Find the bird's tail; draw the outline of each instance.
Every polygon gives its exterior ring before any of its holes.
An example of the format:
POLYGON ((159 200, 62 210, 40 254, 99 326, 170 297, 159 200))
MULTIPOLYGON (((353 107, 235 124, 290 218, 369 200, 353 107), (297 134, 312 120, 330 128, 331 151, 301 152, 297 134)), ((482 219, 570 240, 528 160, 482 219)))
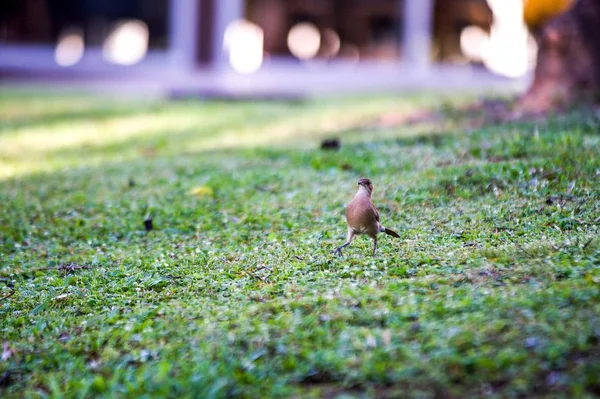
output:
POLYGON ((400 238, 400 236, 395 232, 394 231, 387 228, 383 227, 382 232, 383 232, 391 236, 398 238, 400 238))

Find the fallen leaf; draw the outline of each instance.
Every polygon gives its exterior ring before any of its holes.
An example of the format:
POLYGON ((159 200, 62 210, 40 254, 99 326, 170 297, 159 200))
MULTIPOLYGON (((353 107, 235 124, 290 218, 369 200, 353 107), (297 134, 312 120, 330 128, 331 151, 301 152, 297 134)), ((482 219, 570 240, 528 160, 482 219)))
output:
POLYGON ((198 197, 207 197, 205 196, 211 197, 215 194, 212 188, 205 186, 199 186, 191 189, 189 193, 198 197))
POLYGON ((58 338, 58 340, 62 342, 66 342, 70 340, 71 338, 71 337, 67 332, 62 332, 58 338))
POLYGON ((4 342, 3 344, 3 348, 1 358, 2 361, 6 361, 10 359, 13 355, 14 354, 14 350, 12 349, 8 343, 9 342, 4 342))
POLYGON ((57 301, 66 299, 72 295, 71 293, 67 293, 56 296, 52 299, 57 301))

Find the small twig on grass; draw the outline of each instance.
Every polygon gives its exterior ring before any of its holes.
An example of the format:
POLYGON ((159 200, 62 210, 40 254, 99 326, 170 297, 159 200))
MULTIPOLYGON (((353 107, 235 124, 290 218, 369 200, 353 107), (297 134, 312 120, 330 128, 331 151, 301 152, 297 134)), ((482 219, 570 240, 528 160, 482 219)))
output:
POLYGON ((72 263, 68 263, 70 264, 62 264, 56 269, 60 271, 72 272, 76 270, 84 269, 88 269, 90 267, 86 266, 79 265, 72 263))
POLYGON ((268 280, 271 275, 272 275, 273 271, 271 268, 265 265, 261 265, 251 272, 246 270, 243 271, 246 273, 250 276, 256 279, 260 280, 265 283, 266 283, 270 282, 268 280), (268 276, 264 277, 256 274, 255 273, 261 270, 265 270, 269 271, 268 276))
POLYGON ((256 275, 253 273, 249 271, 243 271, 251 277, 258 280, 262 281, 264 283, 268 283, 268 281, 267 279, 260 276, 256 275))
POLYGON ((552 177, 562 172, 562 168, 557 168, 557 169, 549 171, 540 176, 540 179, 546 179, 550 177, 552 177))
POLYGON ((583 250, 593 241, 593 237, 591 238, 583 245, 582 250, 583 250))
POLYGON ((10 288, 10 292, 6 295, 0 298, 0 301, 6 300, 7 299, 14 295, 16 291, 14 289, 10 288))
POLYGON ((577 207, 576 207, 574 212, 575 214, 579 214, 584 205, 589 201, 589 197, 586 197, 578 201, 578 203, 577 207))

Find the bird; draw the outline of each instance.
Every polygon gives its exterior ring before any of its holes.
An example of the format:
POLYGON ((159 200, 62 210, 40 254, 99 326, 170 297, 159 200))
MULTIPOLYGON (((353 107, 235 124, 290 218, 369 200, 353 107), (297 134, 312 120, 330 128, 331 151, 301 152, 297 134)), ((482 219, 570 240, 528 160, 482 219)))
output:
POLYGON ((377 234, 382 232, 394 237, 401 238, 397 233, 383 226, 380 222, 380 216, 378 211, 371 201, 371 197, 373 192, 373 186, 371 180, 367 178, 362 178, 358 180, 358 191, 346 208, 347 232, 347 239, 344 244, 336 248, 333 252, 338 256, 342 256, 342 249, 350 245, 356 235, 366 234, 372 238, 374 242, 373 251, 373 256, 375 256, 377 247, 377 234))

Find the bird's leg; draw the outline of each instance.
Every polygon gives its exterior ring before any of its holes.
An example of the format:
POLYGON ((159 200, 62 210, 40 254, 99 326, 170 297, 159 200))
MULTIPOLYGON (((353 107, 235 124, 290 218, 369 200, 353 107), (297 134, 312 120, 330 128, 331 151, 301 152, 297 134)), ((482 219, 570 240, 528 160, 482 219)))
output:
POLYGON ((373 238, 374 242, 373 252, 373 256, 376 256, 377 242, 377 238, 376 234, 373 238))
POLYGON ((342 256, 342 252, 341 250, 351 244, 349 243, 351 242, 345 242, 344 244, 338 247, 333 251, 336 255, 341 256, 342 256))
POLYGON ((348 233, 346 242, 342 245, 338 247, 333 251, 336 255, 341 256, 342 256, 342 249, 350 245, 355 235, 355 234, 354 230, 349 227, 348 229, 348 233))

